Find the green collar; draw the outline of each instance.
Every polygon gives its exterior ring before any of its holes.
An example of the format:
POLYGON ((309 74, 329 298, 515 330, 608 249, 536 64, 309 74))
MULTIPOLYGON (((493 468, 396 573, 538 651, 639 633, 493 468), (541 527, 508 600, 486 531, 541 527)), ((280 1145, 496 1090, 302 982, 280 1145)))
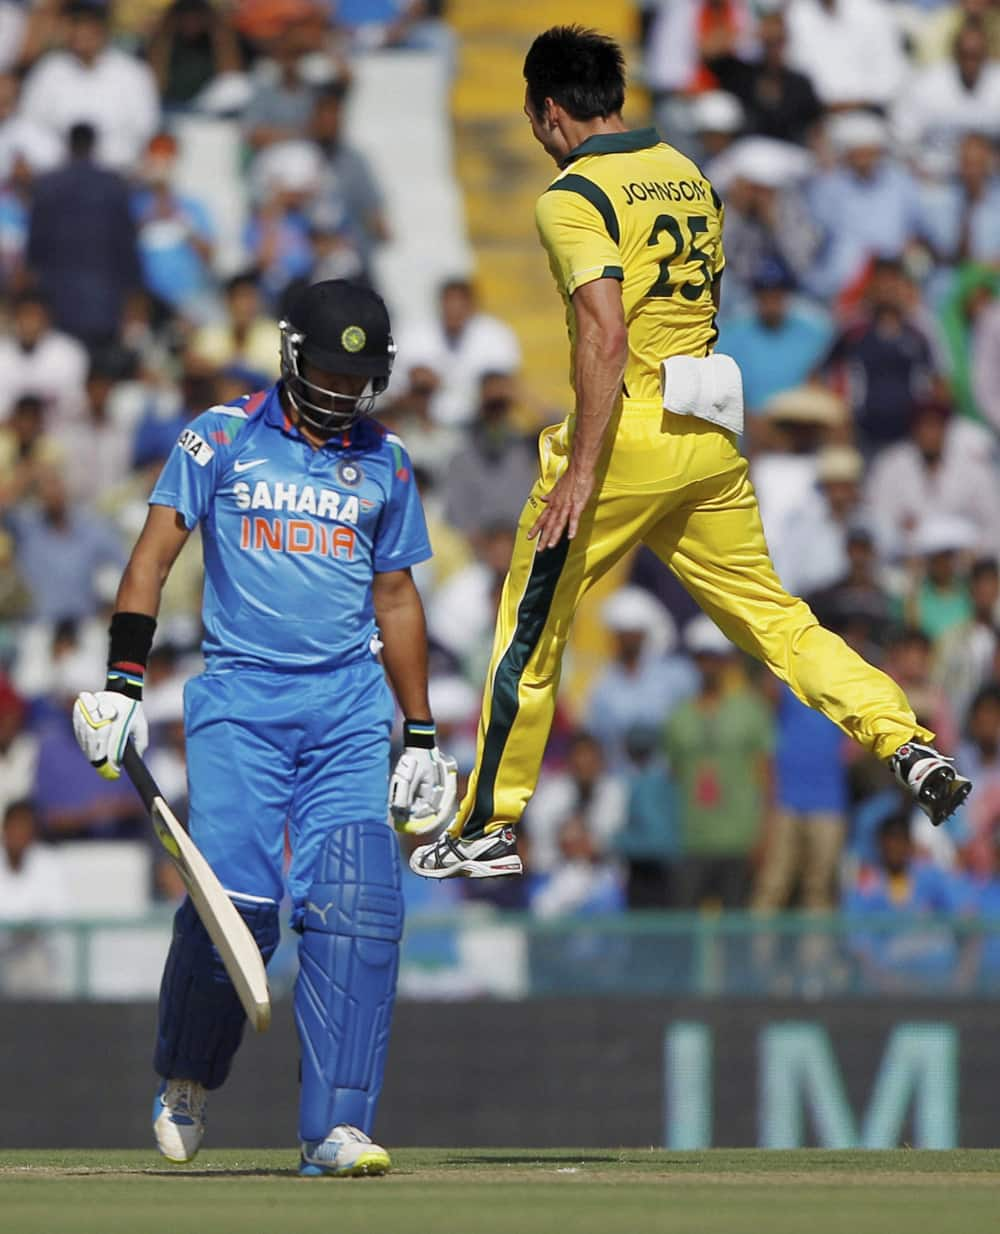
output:
POLYGON ((574 161, 582 157, 598 154, 625 153, 652 147, 660 143, 661 139, 655 127, 613 133, 595 134, 584 141, 567 155, 560 165, 563 169, 574 161))

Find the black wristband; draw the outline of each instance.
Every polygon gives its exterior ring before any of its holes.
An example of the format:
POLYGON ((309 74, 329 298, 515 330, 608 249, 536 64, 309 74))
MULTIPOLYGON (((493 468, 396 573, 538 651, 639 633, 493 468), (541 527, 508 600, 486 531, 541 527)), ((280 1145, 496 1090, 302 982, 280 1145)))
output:
POLYGON ((433 721, 418 721, 404 720, 403 731, 403 738, 405 747, 416 748, 433 749, 436 745, 436 727, 433 721))
POLYGON ((156 620, 148 615, 128 612, 114 614, 111 620, 107 679, 105 688, 141 701, 146 665, 156 627, 156 620))

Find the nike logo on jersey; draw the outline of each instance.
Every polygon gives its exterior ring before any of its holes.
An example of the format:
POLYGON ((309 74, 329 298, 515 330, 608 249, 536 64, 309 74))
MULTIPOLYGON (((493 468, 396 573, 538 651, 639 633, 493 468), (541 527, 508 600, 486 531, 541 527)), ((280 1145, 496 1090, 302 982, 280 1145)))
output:
POLYGON ((266 458, 247 461, 238 461, 234 462, 234 470, 238 473, 240 473, 259 466, 267 462, 266 458))

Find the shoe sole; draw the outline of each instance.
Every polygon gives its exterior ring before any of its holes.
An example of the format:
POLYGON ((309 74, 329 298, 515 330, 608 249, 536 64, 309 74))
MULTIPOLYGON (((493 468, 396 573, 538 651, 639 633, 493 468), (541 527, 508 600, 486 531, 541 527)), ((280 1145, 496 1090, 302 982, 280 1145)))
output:
POLYGON ((518 856, 499 858, 488 861, 479 861, 468 859, 443 868, 427 868, 417 862, 415 853, 408 862, 412 871, 421 876, 433 879, 444 879, 454 877, 464 877, 476 879, 516 875, 523 874, 523 864, 518 856))
POLYGON ((193 1162, 196 1158, 200 1149, 196 1151, 187 1157, 176 1157, 169 1154, 161 1147, 157 1145, 158 1151, 163 1158, 172 1164, 179 1165, 184 1165, 193 1162))
POLYGON ((338 1178, 357 1177, 377 1177, 386 1175, 391 1169, 391 1159, 387 1153, 376 1151, 362 1152, 352 1166, 339 1169, 326 1167, 312 1162, 300 1161, 299 1175, 303 1177, 334 1177, 338 1178))
POLYGON ((951 776, 941 788, 947 787, 948 791, 943 801, 934 800, 941 793, 941 789, 935 789, 931 803, 933 811, 931 818, 933 825, 938 826, 949 818, 956 812, 969 796, 973 787, 972 782, 961 777, 951 776))

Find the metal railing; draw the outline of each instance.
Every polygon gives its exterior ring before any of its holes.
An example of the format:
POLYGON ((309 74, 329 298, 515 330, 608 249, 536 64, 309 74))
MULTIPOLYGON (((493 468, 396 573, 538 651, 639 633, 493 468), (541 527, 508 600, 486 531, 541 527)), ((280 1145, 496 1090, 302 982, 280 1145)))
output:
MULTIPOLYGON (((897 995, 1000 998, 1000 920, 912 915, 779 914, 635 913, 550 920, 473 909, 444 916, 410 916, 404 936, 400 996, 423 998, 664 995, 708 997, 827 997, 897 995)), ((0 928, 0 997, 35 997, 118 1000, 154 997, 170 938, 171 908, 164 906, 140 917, 1 923, 0 928)), ((295 978, 297 936, 287 930, 269 971, 273 990, 280 997, 290 990, 295 978)))

